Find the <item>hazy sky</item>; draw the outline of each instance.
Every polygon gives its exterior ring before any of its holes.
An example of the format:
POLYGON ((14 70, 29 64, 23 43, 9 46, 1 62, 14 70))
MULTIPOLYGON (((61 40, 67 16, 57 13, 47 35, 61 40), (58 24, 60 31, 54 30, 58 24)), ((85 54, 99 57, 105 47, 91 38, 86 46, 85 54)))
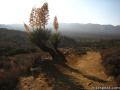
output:
POLYGON ((120 0, 0 0, 0 24, 6 24, 21 23, 28 22, 29 20, 30 10, 31 12, 32 7, 36 7, 40 6, 45 2, 47 1, 49 5, 49 9, 50 13, 49 12, 50 18, 49 22, 52 22, 55 15, 57 15, 59 22, 72 23, 92 23, 103 24, 107 24, 120 25, 120 0))

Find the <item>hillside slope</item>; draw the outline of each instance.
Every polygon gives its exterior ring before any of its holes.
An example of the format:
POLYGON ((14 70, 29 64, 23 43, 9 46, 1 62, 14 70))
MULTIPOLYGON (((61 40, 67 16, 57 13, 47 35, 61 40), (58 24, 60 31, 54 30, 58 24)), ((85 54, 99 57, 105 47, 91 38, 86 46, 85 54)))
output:
POLYGON ((0 28, 0 45, 1 49, 3 47, 12 47, 16 48, 14 47, 24 48, 29 47, 27 48, 31 47, 31 45, 28 39, 27 40, 27 36, 25 32, 16 30, 11 30, 4 28, 0 28))
MULTIPOLYGON (((4 28, 0 28, 0 48, 10 47, 15 48, 30 48, 34 47, 31 43, 29 39, 28 38, 27 32, 26 34, 24 31, 14 30, 4 28)), ((61 47, 75 47, 77 43, 76 43, 74 39, 64 36, 62 36, 60 45, 58 46, 61 47)))

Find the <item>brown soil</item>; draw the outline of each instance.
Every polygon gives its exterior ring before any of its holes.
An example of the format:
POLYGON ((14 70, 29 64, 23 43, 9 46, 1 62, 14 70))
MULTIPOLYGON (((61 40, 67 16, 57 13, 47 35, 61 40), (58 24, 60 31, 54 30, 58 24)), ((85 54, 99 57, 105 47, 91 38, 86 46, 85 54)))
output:
POLYGON ((66 59, 68 60, 68 61, 67 65, 63 65, 53 64, 50 63, 45 61, 46 62, 40 63, 40 64, 35 71, 30 74, 31 75, 21 77, 19 80, 19 84, 17 86, 18 89, 21 90, 81 90, 85 89, 89 90, 97 88, 101 88, 99 90, 102 88, 106 88, 111 86, 112 89, 112 86, 116 86, 116 82, 114 81, 112 77, 107 76, 104 72, 104 69, 102 65, 101 64, 101 56, 99 52, 94 52, 90 51, 92 52, 87 52, 87 54, 81 56, 74 54, 72 54, 68 55, 66 59))

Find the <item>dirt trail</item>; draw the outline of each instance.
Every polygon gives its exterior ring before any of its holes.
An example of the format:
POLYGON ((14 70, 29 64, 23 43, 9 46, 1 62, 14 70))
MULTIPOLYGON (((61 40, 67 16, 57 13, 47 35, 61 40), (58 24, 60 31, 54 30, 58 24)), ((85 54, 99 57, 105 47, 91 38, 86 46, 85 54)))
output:
POLYGON ((74 70, 71 74, 71 72, 67 72, 67 71, 66 69, 64 73, 68 74, 72 77, 76 78, 76 80, 77 82, 82 84, 84 87, 84 88, 89 90, 90 89, 96 88, 99 87, 107 87, 111 86, 111 87, 116 85, 116 82, 114 82, 113 78, 105 74, 103 66, 101 64, 101 56, 99 52, 87 52, 87 54, 82 56, 76 56, 72 55, 74 56, 68 58, 70 62, 69 61, 69 66, 75 69, 76 71, 75 73, 74 70))
POLYGON ((99 52, 86 52, 88 53, 82 56, 74 55, 69 55, 71 56, 67 57, 68 61, 68 66, 52 64, 48 62, 42 63, 40 63, 39 68, 39 70, 38 70, 29 76, 23 77, 20 78, 20 81, 18 86, 19 90, 92 90, 90 89, 94 90, 99 87, 104 86, 106 87, 111 86, 115 86, 116 84, 116 83, 111 81, 112 79, 104 73, 104 69, 102 65, 101 64, 101 56, 99 52))
POLYGON ((102 65, 101 64, 101 56, 99 52, 87 52, 87 54, 82 56, 83 57, 77 57, 75 61, 77 61, 73 64, 71 64, 72 68, 74 65, 74 67, 84 73, 88 73, 87 74, 95 76, 105 80, 109 77, 104 73, 103 69, 104 69, 102 65))

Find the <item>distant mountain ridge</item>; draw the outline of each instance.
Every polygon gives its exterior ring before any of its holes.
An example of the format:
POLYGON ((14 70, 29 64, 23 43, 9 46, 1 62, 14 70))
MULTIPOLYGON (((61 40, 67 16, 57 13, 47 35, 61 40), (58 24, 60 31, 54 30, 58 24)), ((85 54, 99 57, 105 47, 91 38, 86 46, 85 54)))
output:
POLYGON ((22 24, 0 24, 0 28, 4 28, 16 30, 24 30, 24 25, 22 24))
POLYGON ((118 25, 119 26, 107 25, 93 24, 79 24, 75 23, 77 24, 71 23, 73 24, 67 24, 61 25, 60 29, 62 33, 68 36, 75 37, 79 38, 77 37, 91 38, 109 38, 107 39, 111 38, 116 39, 120 39, 120 26, 118 25))
MULTIPOLYGON (((93 24, 89 24, 91 23, 87 24, 71 23, 60 23, 59 26, 59 31, 64 35, 69 36, 75 38, 80 38, 78 37, 82 38, 80 37, 89 38, 116 38, 114 39, 119 38, 120 40, 120 25, 115 26, 111 25, 107 25, 93 24)), ((0 24, 0 28, 5 28, 17 30, 22 30, 23 32, 24 28, 24 25, 22 24, 10 24, 8 25, 0 24)), ((53 31, 53 24, 51 23, 50 22, 47 26, 47 27, 52 29, 53 31)))

